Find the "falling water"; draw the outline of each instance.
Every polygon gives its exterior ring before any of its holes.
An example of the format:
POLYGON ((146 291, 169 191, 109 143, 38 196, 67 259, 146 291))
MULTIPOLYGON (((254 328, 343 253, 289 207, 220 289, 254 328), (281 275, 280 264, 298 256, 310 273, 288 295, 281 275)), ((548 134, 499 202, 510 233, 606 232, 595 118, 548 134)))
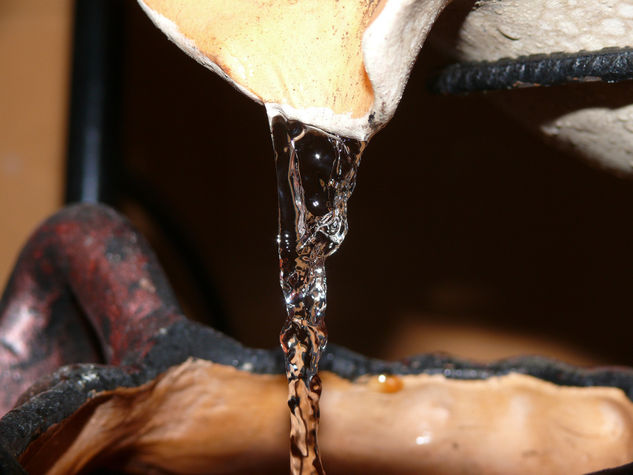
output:
POLYGON ((324 474, 317 442, 321 382, 318 373, 319 358, 327 343, 327 334, 324 319, 327 305, 325 263, 327 257, 336 252, 347 232, 347 202, 353 191, 361 155, 366 143, 334 135, 296 121, 278 115, 271 118, 271 126, 277 174, 279 217, 278 245, 280 268, 280 280, 286 307, 287 317, 280 335, 280 342, 285 355, 286 371, 288 382, 288 404, 291 414, 290 453, 292 474, 324 474))

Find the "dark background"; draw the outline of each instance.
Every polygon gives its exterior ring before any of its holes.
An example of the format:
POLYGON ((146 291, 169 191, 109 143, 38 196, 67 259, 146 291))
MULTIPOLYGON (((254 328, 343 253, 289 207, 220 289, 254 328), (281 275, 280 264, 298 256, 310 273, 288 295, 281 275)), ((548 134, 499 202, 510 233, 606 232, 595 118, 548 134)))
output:
MULTIPOLYGON (((535 93, 527 90, 463 97, 436 97, 425 90, 431 74, 450 61, 432 47, 432 42, 423 48, 394 120, 372 140, 363 157, 357 188, 350 202, 350 232, 339 253, 328 261, 329 298, 327 319, 330 341, 373 356, 402 356, 409 351, 451 350, 466 356, 485 358, 499 334, 528 345, 510 344, 500 353, 543 352, 583 362, 633 364, 631 337, 631 291, 633 287, 633 185, 553 148, 498 107, 511 95, 531 95, 546 111, 548 94, 560 94, 561 87, 535 93), (476 349, 450 345, 465 340, 476 349), (550 350, 549 342, 567 350, 550 350)), ((278 280, 276 249, 276 196, 272 149, 264 108, 232 89, 230 85, 186 56, 156 29, 133 2, 127 2, 126 74, 124 92, 124 154, 128 171, 156 192, 161 209, 172 217, 194 244, 203 266, 212 276, 229 323, 228 332, 249 346, 273 347, 284 316, 278 280)), ((180 258, 140 208, 130 201, 123 207, 155 245, 186 310, 193 319, 208 320, 208 309, 180 258)))

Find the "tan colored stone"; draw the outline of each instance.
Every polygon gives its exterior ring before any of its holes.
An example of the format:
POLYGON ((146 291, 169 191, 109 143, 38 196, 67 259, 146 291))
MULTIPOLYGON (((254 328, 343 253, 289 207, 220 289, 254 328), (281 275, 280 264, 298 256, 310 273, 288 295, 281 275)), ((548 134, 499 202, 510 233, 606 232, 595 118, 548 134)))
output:
POLYGON ((435 18, 450 0, 201 0, 194 2, 183 0, 138 0, 153 21, 174 42, 199 62, 222 76, 250 97, 267 105, 270 116, 280 112, 286 116, 332 132, 362 140, 366 140, 389 120, 395 111, 416 56, 435 18))
MULTIPOLYGON (((516 374, 479 381, 449 380, 441 376, 418 375, 398 376, 398 390, 384 391, 376 386, 375 375, 351 382, 326 371, 323 376, 322 419, 319 441, 328 473, 422 473, 553 474, 582 473, 633 461, 633 404, 620 389, 600 387, 562 387, 528 376, 516 374)), ((96 459, 119 461, 128 469, 147 474, 150 468, 176 473, 251 473, 255 466, 259 473, 279 473, 287 468, 288 427, 285 378, 281 375, 257 375, 205 361, 189 360, 151 383, 136 389, 121 389, 100 395, 60 426, 52 429, 21 458, 29 473, 74 474, 96 459)))

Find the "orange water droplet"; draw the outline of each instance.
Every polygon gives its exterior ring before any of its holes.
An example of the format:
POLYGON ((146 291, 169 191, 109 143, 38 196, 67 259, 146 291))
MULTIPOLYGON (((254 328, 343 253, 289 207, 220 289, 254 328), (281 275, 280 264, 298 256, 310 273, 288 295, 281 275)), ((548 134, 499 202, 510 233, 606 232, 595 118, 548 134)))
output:
POLYGON ((369 386, 376 391, 384 393, 394 393, 398 392, 402 389, 404 385, 403 381, 400 377, 393 375, 381 374, 371 378, 369 382, 369 386))

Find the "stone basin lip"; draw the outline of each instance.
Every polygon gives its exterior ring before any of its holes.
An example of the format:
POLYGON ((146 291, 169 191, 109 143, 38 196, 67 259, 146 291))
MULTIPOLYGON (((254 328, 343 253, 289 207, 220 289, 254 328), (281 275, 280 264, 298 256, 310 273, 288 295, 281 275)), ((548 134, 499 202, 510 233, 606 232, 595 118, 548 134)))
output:
MULTIPOLYGON (((103 392, 121 388, 138 387, 156 378, 172 367, 179 365, 192 358, 204 360, 256 374, 284 374, 283 357, 280 350, 251 349, 213 329, 192 321, 185 320, 174 323, 154 337, 154 345, 140 363, 122 366, 91 364, 77 364, 66 366, 37 382, 22 397, 15 408, 0 419, 0 468, 3 473, 23 473, 16 461, 29 445, 50 428, 70 416, 88 401, 103 392)), ((383 374, 400 375, 442 375, 448 379, 479 380, 515 373, 527 375, 562 386, 586 387, 595 386, 620 388, 629 399, 633 401, 633 369, 616 367, 592 368, 579 368, 553 359, 536 356, 515 357, 485 364, 477 363, 440 354, 424 354, 392 362, 369 358, 336 345, 330 345, 322 357, 320 370, 331 372, 351 382, 362 376, 383 374)), ((625 473, 632 468, 628 465, 617 469, 625 473)))

